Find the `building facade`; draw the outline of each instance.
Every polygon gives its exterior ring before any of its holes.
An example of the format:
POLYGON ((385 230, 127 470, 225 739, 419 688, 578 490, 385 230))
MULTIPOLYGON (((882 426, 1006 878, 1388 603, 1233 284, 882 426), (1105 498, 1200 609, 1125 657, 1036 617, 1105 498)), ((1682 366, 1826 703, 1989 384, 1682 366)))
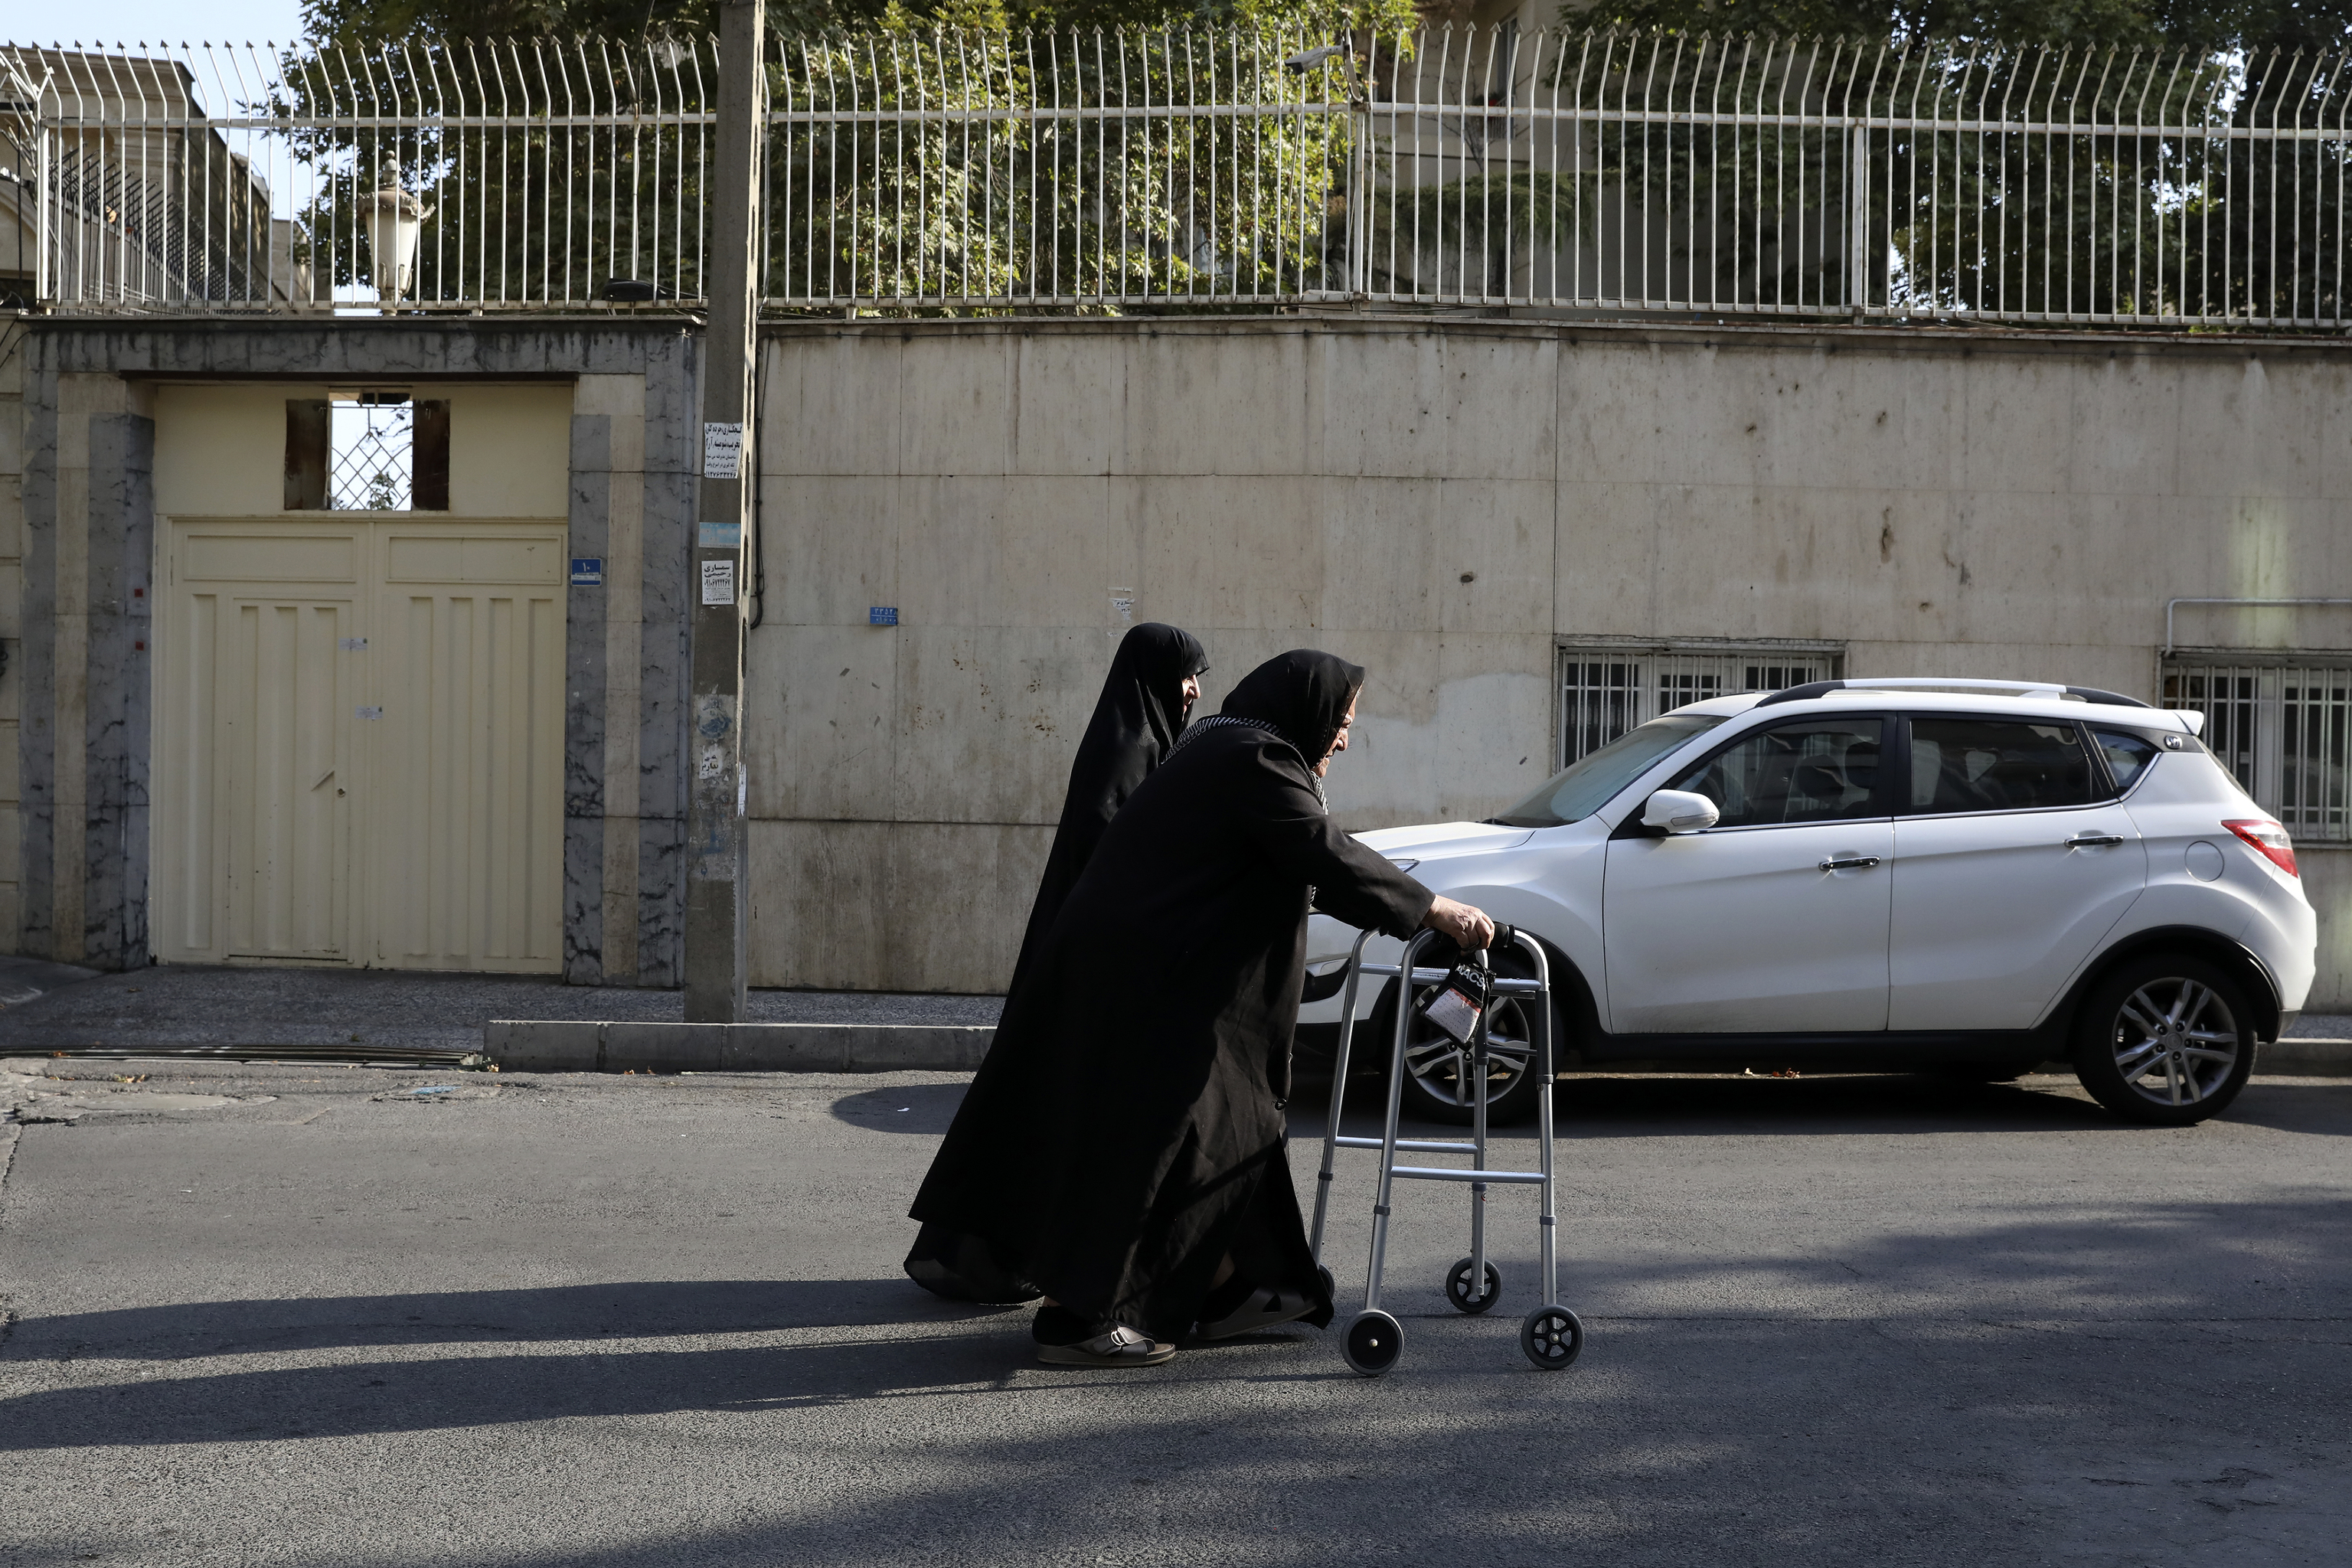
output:
MULTIPOLYGON (((2324 944, 2314 1009, 2352 1007, 2352 854, 2345 803, 2352 605, 2242 602, 2352 597, 2352 348, 2319 340, 1401 318, 1343 311, 1288 317, 792 321, 764 331, 746 744, 753 984, 991 992, 1008 973, 1075 747, 1117 637, 1143 618, 1183 624, 1211 647, 1207 705, 1260 658, 1302 643, 1332 647, 1371 669, 1356 749, 1333 771, 1333 806, 1353 828, 1490 815, 1622 728, 1692 698, 1846 673, 2048 679, 2205 708, 2215 747, 2294 834, 2324 944)), ((675 320, 11 320, 0 342, 0 932, 20 952, 112 968, 159 961, 382 965, 552 973, 579 983, 674 984, 678 975, 685 647, 697 445, 697 338, 675 320)))

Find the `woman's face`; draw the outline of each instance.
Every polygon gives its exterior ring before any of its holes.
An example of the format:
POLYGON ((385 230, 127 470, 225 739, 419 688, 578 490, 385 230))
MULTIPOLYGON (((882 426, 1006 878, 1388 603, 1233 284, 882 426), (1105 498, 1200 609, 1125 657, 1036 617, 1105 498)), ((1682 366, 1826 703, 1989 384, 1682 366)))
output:
POLYGON ((1186 675, 1180 683, 1183 710, 1187 712, 1198 699, 1202 689, 1199 675, 1186 675))
POLYGON ((1349 707, 1341 721, 1329 750, 1317 763, 1314 770, 1317 777, 1326 776, 1333 756, 1349 749, 1350 729, 1356 714, 1356 699, 1351 698, 1349 707))

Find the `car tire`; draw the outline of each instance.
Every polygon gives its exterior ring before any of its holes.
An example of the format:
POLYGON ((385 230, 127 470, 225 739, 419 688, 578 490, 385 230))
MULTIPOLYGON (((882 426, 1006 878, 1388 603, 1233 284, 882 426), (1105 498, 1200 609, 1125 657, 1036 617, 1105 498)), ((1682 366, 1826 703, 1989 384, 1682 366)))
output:
MULTIPOLYGON (((1416 1015, 1409 1026, 1402 1106, 1406 1116, 1453 1125, 1471 1125, 1475 1111, 1460 1078, 1465 1058, 1439 1029, 1416 1015)), ((1489 1125, 1510 1125, 1533 1118, 1539 1085, 1530 1011, 1537 1004, 1533 997, 1508 996, 1496 999, 1486 1021, 1490 1033, 1528 1047, 1525 1056, 1498 1051, 1490 1057, 1487 1111, 1489 1125)), ((1510 977, 1533 978, 1534 968, 1522 953, 1512 952, 1500 960, 1497 972, 1510 977)), ((1386 1071, 1394 1014, 1385 1005, 1379 1011, 1382 1025, 1376 1061, 1386 1071)), ((1551 1002, 1555 1064, 1559 1054, 1558 989, 1551 1002)))
POLYGON ((2099 979, 2085 997, 2078 1021, 2074 1064, 2082 1086, 2105 1108, 2126 1120, 2156 1126, 2190 1126, 2225 1110, 2242 1089, 2252 1068, 2256 1047, 2252 1003, 2242 984, 2220 967, 2186 954, 2162 952, 2129 959, 2099 979))

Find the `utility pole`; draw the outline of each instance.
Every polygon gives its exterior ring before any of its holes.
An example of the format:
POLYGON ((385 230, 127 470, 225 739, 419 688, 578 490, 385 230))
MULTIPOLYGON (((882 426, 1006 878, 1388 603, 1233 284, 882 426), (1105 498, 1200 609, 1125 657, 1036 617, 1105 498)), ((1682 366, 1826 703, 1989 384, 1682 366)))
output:
POLYGON ((721 0, 712 250, 707 287, 709 309, 703 367, 704 417, 692 604, 685 938, 685 1019, 691 1023, 737 1023, 745 1018, 748 919, 744 779, 740 742, 745 644, 745 535, 756 447, 752 426, 761 153, 764 139, 762 0, 721 0))

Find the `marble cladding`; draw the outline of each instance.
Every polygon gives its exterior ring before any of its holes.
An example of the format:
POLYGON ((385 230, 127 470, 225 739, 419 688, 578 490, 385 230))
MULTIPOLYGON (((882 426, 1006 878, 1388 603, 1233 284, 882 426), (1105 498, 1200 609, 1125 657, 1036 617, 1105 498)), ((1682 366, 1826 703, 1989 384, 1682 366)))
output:
MULTIPOLYGON (((23 415, 26 462, 21 486, 19 637, 11 683, 18 693, 46 694, 56 689, 56 544, 58 483, 57 458, 58 416, 55 384, 29 374, 26 379, 23 415)), ((52 704, 37 698, 21 701, 18 737, 18 912, 16 951, 38 954, 54 951, 53 901, 47 895, 55 859, 50 828, 55 808, 56 720, 52 704)))

